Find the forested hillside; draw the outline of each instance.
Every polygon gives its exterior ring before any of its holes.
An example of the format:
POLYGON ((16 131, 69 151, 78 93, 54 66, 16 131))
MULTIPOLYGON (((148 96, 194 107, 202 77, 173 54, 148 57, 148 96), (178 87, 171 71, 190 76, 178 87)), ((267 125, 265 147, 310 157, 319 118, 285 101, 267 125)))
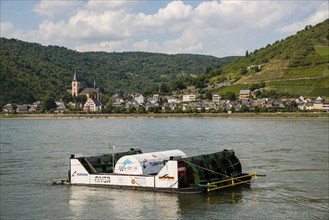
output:
POLYGON ((266 47, 251 52, 247 51, 245 57, 234 57, 218 58, 211 56, 184 54, 174 55, 140 52, 109 53, 101 52, 88 52, 82 53, 57 46, 43 46, 39 44, 25 42, 14 39, 0 38, 0 86, 1 90, 0 97, 0 107, 9 102, 22 103, 30 103, 36 100, 41 100, 46 97, 60 98, 68 94, 67 90, 71 88, 71 82, 75 69, 82 87, 92 87, 95 80, 96 86, 103 89, 104 94, 109 95, 120 92, 127 93, 142 93, 146 95, 159 92, 170 94, 171 91, 184 89, 190 85, 195 85, 197 92, 204 93, 206 88, 209 92, 218 92, 225 96, 227 92, 238 94, 241 89, 250 89, 256 92, 257 97, 267 97, 271 95, 280 96, 297 96, 301 95, 311 97, 321 96, 329 97, 329 19, 313 27, 309 25, 294 35, 267 45, 266 47))
POLYGON ((1 89, 0 98, 0 105, 10 102, 21 103, 30 103, 35 100, 40 100, 47 96, 59 98, 66 94, 71 85, 71 82, 75 69, 78 74, 78 79, 81 83, 81 87, 92 87, 95 80, 96 86, 103 89, 104 93, 108 95, 119 92, 130 93, 148 93, 157 92, 162 89, 167 91, 179 88, 180 82, 192 77, 202 74, 208 69, 218 67, 235 59, 237 57, 218 58, 211 56, 185 54, 171 55, 154 53, 138 52, 111 53, 99 52, 88 52, 82 53, 57 46, 44 46, 34 43, 29 43, 14 39, 0 38, 0 67, 1 71, 0 78, 0 85, 1 89))
POLYGON ((242 89, 255 89, 265 86, 265 88, 260 89, 258 93, 260 96, 262 91, 266 97, 270 92, 280 96, 296 96, 300 95, 312 97, 321 96, 329 97, 329 72, 328 68, 329 58, 329 19, 313 27, 309 25, 294 35, 282 40, 277 41, 271 45, 269 44, 264 48, 259 49, 252 52, 246 52, 246 56, 220 68, 216 68, 210 71, 205 80, 211 84, 217 84, 221 82, 229 82, 233 85, 218 88, 215 90, 221 93, 232 92, 237 94, 242 89))

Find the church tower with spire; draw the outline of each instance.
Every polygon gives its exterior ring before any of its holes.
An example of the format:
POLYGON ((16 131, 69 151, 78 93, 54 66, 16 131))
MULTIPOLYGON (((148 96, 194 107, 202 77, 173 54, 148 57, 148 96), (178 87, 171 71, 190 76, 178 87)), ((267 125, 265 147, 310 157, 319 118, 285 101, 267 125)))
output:
POLYGON ((72 82, 72 96, 73 96, 77 97, 78 95, 79 88, 80 84, 77 79, 77 75, 76 70, 75 71, 72 82))

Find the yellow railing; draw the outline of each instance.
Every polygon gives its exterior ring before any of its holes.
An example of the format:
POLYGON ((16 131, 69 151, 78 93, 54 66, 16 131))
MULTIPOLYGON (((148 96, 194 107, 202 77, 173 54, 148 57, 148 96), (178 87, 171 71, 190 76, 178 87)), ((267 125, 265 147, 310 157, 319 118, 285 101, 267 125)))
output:
POLYGON ((237 185, 248 183, 252 181, 254 181, 258 179, 258 177, 256 173, 252 173, 252 174, 245 175, 237 177, 227 179, 219 181, 213 182, 208 182, 207 184, 208 188, 207 190, 208 192, 224 188, 231 187, 237 185), (230 181, 230 184, 217 187, 212 186, 218 184, 223 183, 229 183, 230 181), (252 177, 248 180, 240 180, 247 177, 252 177))

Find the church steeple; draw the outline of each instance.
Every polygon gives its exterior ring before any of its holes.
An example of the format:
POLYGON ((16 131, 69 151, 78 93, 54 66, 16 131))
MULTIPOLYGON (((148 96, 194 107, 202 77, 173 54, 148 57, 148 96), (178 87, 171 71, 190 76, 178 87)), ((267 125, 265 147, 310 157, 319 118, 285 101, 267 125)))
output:
POLYGON ((76 68, 75 71, 73 78, 73 81, 77 81, 77 79, 76 68))
POLYGON ((76 68, 75 70, 72 82, 72 96, 73 96, 77 97, 78 95, 80 83, 77 81, 77 75, 76 68))

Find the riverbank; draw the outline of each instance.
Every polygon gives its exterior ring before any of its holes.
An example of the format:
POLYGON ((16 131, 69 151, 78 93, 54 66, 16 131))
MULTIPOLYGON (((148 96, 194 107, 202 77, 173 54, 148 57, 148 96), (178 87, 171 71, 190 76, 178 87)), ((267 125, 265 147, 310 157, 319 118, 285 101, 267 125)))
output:
POLYGON ((20 118, 27 119, 29 118, 34 119, 46 119, 69 118, 198 118, 196 117, 205 118, 214 118, 218 117, 227 118, 271 118, 275 117, 280 118, 298 118, 302 117, 309 118, 316 118, 320 117, 325 118, 329 118, 329 113, 309 112, 286 112, 282 113, 233 113, 231 114, 225 113, 167 113, 149 114, 151 113, 143 114, 74 114, 70 113, 66 114, 20 114, 0 114, 0 119, 20 118))

